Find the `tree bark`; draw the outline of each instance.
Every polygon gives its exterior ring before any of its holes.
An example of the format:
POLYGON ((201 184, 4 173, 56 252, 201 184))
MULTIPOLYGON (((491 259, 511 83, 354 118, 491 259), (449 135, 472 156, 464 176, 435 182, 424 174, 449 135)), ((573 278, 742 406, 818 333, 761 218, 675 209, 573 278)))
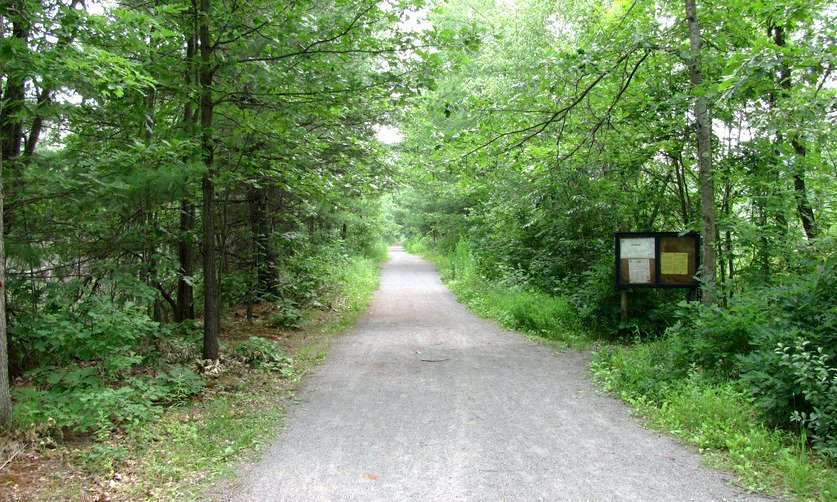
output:
POLYGON ((4 203, 3 180, 3 170, 5 158, 2 151, 0 151, 0 427, 5 427, 11 422, 11 407, 9 373, 8 348, 8 342, 6 321, 5 284, 5 257, 4 240, 3 211, 4 203))
POLYGON ((248 190, 248 207, 250 216, 251 230, 253 234, 257 278, 256 283, 256 295, 263 294, 277 296, 279 292, 277 285, 278 276, 277 257, 270 240, 272 229, 267 216, 267 198, 264 189, 253 187, 248 190))
MULTIPOLYGON (((17 74, 6 75, 6 85, 0 98, 0 427, 6 427, 11 421, 12 408, 10 394, 9 363, 9 340, 6 321, 5 254, 4 239, 5 235, 4 218, 4 196, 3 173, 8 164, 19 159, 23 143, 22 123, 19 113, 23 109, 25 93, 24 76, 17 74)), ((24 2, 20 0, 9 6, 9 11, 16 15, 10 17, 12 21, 12 37, 26 42, 28 38, 28 27, 24 14, 24 2)))
MULTIPOLYGON (((38 143, 43 129, 44 121, 44 109, 48 107, 52 102, 52 94, 54 89, 47 85, 44 85, 37 94, 36 105, 33 111, 33 118, 23 148, 23 158, 28 159, 33 155, 38 143)), ((56 43, 56 48, 61 48, 69 46, 75 40, 75 33, 60 35, 56 43)), ((79 4, 81 0, 73 0, 69 5, 70 10, 74 9, 79 4)))
POLYGON ((213 70, 211 65, 213 48, 210 41, 210 0, 200 0, 199 15, 199 30, 200 62, 199 81, 201 90, 200 99, 202 156, 206 171, 202 179, 202 189, 203 201, 202 210, 203 226, 202 241, 203 247, 204 315, 203 359, 217 360, 219 356, 220 296, 215 245, 215 227, 214 222, 215 210, 214 169, 214 142, 212 130, 214 106, 212 94, 212 86, 213 70))
POLYGON ((692 88, 695 93, 694 106, 695 123, 697 131, 697 150, 701 199, 702 233, 702 256, 701 280, 702 302, 708 306, 717 304, 716 253, 716 215, 713 170, 712 172, 711 117, 707 100, 700 88, 703 82, 701 58, 702 54, 701 32, 697 16, 696 0, 685 0, 685 8, 689 32, 690 46, 690 54, 687 61, 692 88))
POLYGON ((666 152, 671 162, 671 166, 674 172, 681 219, 683 224, 683 228, 688 228, 690 221, 690 202, 688 196, 688 189, 684 170, 682 163, 678 159, 680 155, 676 155, 672 152, 666 152))
POLYGON ((43 88, 38 94, 35 113, 27 139, 25 143, 24 153, 24 157, 28 158, 33 155, 38 143, 43 127, 44 118, 43 115, 43 109, 49 105, 51 101, 51 90, 47 88, 43 88))
POLYGON ((194 256, 191 235, 194 226, 195 214, 195 207, 193 203, 185 199, 181 200, 179 229, 180 233, 178 244, 178 256, 180 277, 178 278, 177 299, 177 309, 175 315, 175 322, 182 322, 195 318, 194 307, 194 294, 192 286, 187 278, 194 274, 194 256))
MULTIPOLYGON (((6 83, 0 103, 0 153, 6 163, 13 161, 19 157, 23 146, 23 126, 20 114, 23 110, 25 94, 25 77, 18 71, 6 75, 6 83)), ((12 24, 11 37, 21 40, 24 44, 28 41, 29 29, 25 16, 23 0, 17 0, 10 5, 8 10, 15 14, 10 17, 12 24)))
MULTIPOLYGON (((177 291, 177 308, 175 314, 175 321, 179 323, 195 318, 194 303, 194 293, 190 278, 194 273, 194 257, 192 235, 195 218, 195 205, 185 196, 180 202, 178 250, 179 273, 177 291)), ((191 93, 189 88, 192 84, 197 41, 194 33, 186 33, 186 49, 184 79, 186 87, 187 96, 183 112, 184 127, 188 135, 193 133, 196 118, 193 110, 191 93)), ((185 191, 188 192, 189 186, 189 180, 185 179, 185 191)), ((188 157, 183 161, 189 161, 188 157)))
MULTIPOLYGON (((808 199, 802 166, 796 165, 793 175, 794 191, 797 207, 797 211, 808 241, 814 239, 818 234, 818 226, 808 199)), ((784 98, 788 98, 792 87, 791 70, 785 58, 781 57, 779 69, 779 83, 784 98)), ((798 133, 795 133, 789 138, 797 160, 806 158, 807 153, 806 149, 802 143, 798 133)), ((786 47, 786 42, 783 25, 773 26, 773 41, 779 47, 786 47)), ((779 137, 781 142, 781 133, 779 137)))

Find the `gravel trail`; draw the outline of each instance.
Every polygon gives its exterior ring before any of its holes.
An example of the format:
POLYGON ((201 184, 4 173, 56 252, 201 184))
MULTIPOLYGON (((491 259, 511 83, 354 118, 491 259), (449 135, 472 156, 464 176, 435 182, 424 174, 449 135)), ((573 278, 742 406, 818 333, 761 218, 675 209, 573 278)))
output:
POLYGON ((670 438, 643 428, 620 401, 599 393, 585 377, 589 356, 575 351, 559 353, 469 313, 439 279, 433 265, 393 245, 371 308, 354 329, 336 342, 327 361, 304 383, 289 409, 282 432, 260 461, 246 469, 239 483, 214 496, 223 500, 367 501, 372 500, 666 500, 765 500, 729 485, 729 475, 701 466, 698 453, 670 438))

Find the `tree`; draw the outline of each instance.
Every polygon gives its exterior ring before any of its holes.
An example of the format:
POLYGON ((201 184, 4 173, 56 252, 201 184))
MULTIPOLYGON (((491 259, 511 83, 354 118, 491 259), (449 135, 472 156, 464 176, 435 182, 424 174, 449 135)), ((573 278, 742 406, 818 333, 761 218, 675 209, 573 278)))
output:
POLYGON ((250 297, 306 308, 324 295, 326 272, 307 263, 337 262, 354 253, 367 253, 377 231, 357 219, 359 208, 374 208, 381 191, 392 183, 387 151, 376 142, 373 124, 386 121, 393 108, 425 87, 434 58, 425 46, 428 37, 395 30, 413 3, 386 5, 348 0, 325 5, 211 1, 121 2, 93 15, 78 0, 5 3, 0 9, 0 145, 6 210, 3 216, 9 356, 13 377, 42 365, 103 364, 104 358, 122 357, 120 364, 136 364, 158 340, 142 339, 129 328, 86 339, 85 323, 99 315, 145 326, 183 321, 184 326, 159 327, 160 336, 189 334, 196 308, 204 311, 204 356, 218 359, 220 313, 250 297), (269 264, 251 282, 253 260, 269 264), (50 322, 59 318, 74 329, 58 332, 50 322), (56 335, 46 342, 40 338, 51 329, 56 335))
MULTIPOLYGON (((11 403, 9 381, 8 347, 5 275, 6 256, 5 252, 4 199, 4 171, 7 164, 11 166, 21 154, 22 140, 22 122, 19 116, 23 106, 24 90, 24 75, 19 69, 3 67, 2 74, 5 84, 0 100, 0 427, 6 427, 11 419, 11 403)), ((29 33, 22 0, 8 6, 8 14, 11 18, 11 45, 19 50, 26 45, 29 33)), ((0 30, 5 31, 5 26, 0 26, 0 30)))
MULTIPOLYGON (((802 246, 785 214, 797 213, 802 236, 810 236, 818 206, 823 208, 825 180, 821 166, 802 156, 789 138, 797 133, 809 153, 830 144, 826 115, 834 95, 825 85, 834 59, 822 47, 832 31, 824 5, 789 0, 769 5, 742 3, 731 9, 701 11, 694 1, 679 5, 654 2, 596 3, 594 9, 569 2, 556 6, 533 1, 509 5, 483 1, 479 19, 468 14, 474 6, 453 1, 433 15, 434 26, 460 43, 443 49, 448 70, 433 91, 403 120, 408 139, 403 149, 424 190, 431 190, 442 209, 416 207, 410 220, 446 246, 466 237, 491 277, 506 269, 547 290, 575 295, 569 284, 584 285, 610 274, 611 250, 603 245, 615 229, 700 231, 703 238, 701 278, 706 305, 713 305, 747 283, 750 288, 776 279, 776 270, 790 272, 792 255, 802 246), (763 35, 765 18, 802 31, 789 48, 763 35), (714 165, 721 166, 721 215, 716 214, 714 165), (727 126, 713 132, 713 119, 727 126), (788 188, 777 179, 794 180, 788 188), (473 42, 467 34, 480 33, 473 42)), ((614 298, 601 299, 602 308, 614 298)))
POLYGON ((4 206, 3 175, 5 160, 5 155, 0 151, 0 427, 5 427, 10 423, 12 410, 11 403, 9 379, 8 348, 8 340, 6 318, 7 314, 6 310, 5 269, 6 257, 5 253, 4 240, 3 210, 4 206))
POLYGON ((705 87, 703 88, 701 31, 697 16, 696 0, 685 0, 685 9, 689 32, 690 50, 687 61, 694 100, 694 118, 697 131, 697 153, 700 182, 702 236, 702 268, 701 275, 703 304, 712 305, 717 302, 716 283, 717 279, 716 227, 715 217, 716 209, 714 179, 712 167, 712 119, 707 100, 705 87))
POLYGON ((201 182, 203 199, 202 212, 203 235, 202 240, 204 291, 204 319, 203 358, 214 361, 219 358, 220 300, 218 273, 215 252, 215 194, 214 179, 215 175, 214 156, 213 117, 215 104, 213 99, 212 82, 216 70, 213 66, 213 53, 215 49, 210 37, 210 23, 213 19, 210 0, 201 0, 198 13, 199 25, 199 34, 198 38, 200 59, 199 73, 200 99, 201 156, 206 169, 201 182))

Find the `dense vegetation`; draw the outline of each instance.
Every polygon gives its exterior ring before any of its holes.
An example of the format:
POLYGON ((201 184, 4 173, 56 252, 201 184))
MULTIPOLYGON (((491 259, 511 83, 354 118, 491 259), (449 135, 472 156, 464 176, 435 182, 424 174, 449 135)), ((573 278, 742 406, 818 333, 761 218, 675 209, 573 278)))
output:
POLYGON ((519 330, 568 341, 607 339, 592 366, 604 385, 652 414, 659 426, 710 448, 745 451, 754 436, 796 438, 800 451, 830 465, 837 453, 837 269, 835 133, 835 8, 830 0, 735 0, 718 3, 659 0, 451 0, 426 4, 421 0, 290 2, 220 0, 87 2, 76 0, 13 0, 0 4, 0 182, 0 423, 39 435, 100 437, 154 420, 168 407, 190 401, 225 364, 245 364, 281 374, 294 366, 282 348, 260 338, 224 339, 231 322, 260 316, 273 327, 298 328, 312 309, 330 309, 353 267, 382 259, 381 243, 404 235, 412 249, 436 258, 451 285, 474 309, 519 330), (701 234, 700 302, 687 301, 683 290, 632 290, 629 315, 623 319, 613 271, 615 231, 694 231, 701 234), (405 140, 391 148, 375 135, 386 124, 399 127, 405 140))
MULTIPOLYGON (((245 358, 260 346, 227 347, 220 341, 221 322, 236 309, 247 318, 267 302, 272 324, 296 328, 311 308, 327 308, 356 256, 381 257, 380 241, 394 239, 394 229, 387 219, 385 191, 393 184, 391 154, 375 135, 395 106, 414 97, 435 65, 423 48, 433 36, 394 29, 408 17, 411 4, 341 1, 322 3, 239 2, 222 0, 88 3, 71 0, 17 0, 0 4, 0 162, 5 199, 0 257, 5 275, 0 330, 0 423, 56 435, 100 433, 154 419, 165 406, 182 402, 205 387, 204 377, 224 370, 218 359, 245 358), (8 374, 13 380, 14 414, 10 409, 8 374)), ((282 366, 281 356, 269 365, 282 366)))
MULTIPOLYGON (((759 417, 758 423, 799 433, 826 459, 837 455, 837 266, 834 204, 837 185, 835 158, 835 11, 831 2, 787 0, 771 2, 740 1, 697 5, 693 1, 532 2, 446 2, 430 19, 443 30, 477 32, 474 44, 441 52, 446 71, 423 101, 410 107, 404 122, 403 156, 414 182, 398 194, 399 219, 413 249, 435 258, 452 285, 475 310, 493 315, 508 326, 551 337, 579 340, 579 328, 614 343, 600 352, 593 367, 606 386, 636 403, 654 403, 662 411, 715 395, 721 408, 759 417), (618 231, 697 231, 703 237, 700 302, 687 302, 685 290, 634 290, 629 293, 629 317, 621 319, 619 294, 614 285, 614 233, 618 231)), ((720 435, 711 448, 731 449, 729 436, 720 435)))

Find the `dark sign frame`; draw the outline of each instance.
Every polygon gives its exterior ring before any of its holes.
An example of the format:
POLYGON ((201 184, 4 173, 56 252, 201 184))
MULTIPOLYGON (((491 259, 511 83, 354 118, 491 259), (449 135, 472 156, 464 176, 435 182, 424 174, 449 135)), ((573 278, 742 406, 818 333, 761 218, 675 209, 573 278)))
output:
POLYGON ((615 237, 615 272, 616 288, 621 290, 641 288, 662 288, 666 289, 677 288, 696 288, 700 285, 696 279, 687 283, 681 283, 661 282, 662 277, 661 268, 661 238, 672 237, 688 237, 693 238, 695 244, 693 264, 696 276, 700 269, 700 257, 701 240, 700 235, 694 232, 689 232, 684 234, 675 232, 616 232, 615 237), (622 281, 621 266, 621 242, 622 238, 654 238, 654 267, 650 283, 626 283, 622 281))

